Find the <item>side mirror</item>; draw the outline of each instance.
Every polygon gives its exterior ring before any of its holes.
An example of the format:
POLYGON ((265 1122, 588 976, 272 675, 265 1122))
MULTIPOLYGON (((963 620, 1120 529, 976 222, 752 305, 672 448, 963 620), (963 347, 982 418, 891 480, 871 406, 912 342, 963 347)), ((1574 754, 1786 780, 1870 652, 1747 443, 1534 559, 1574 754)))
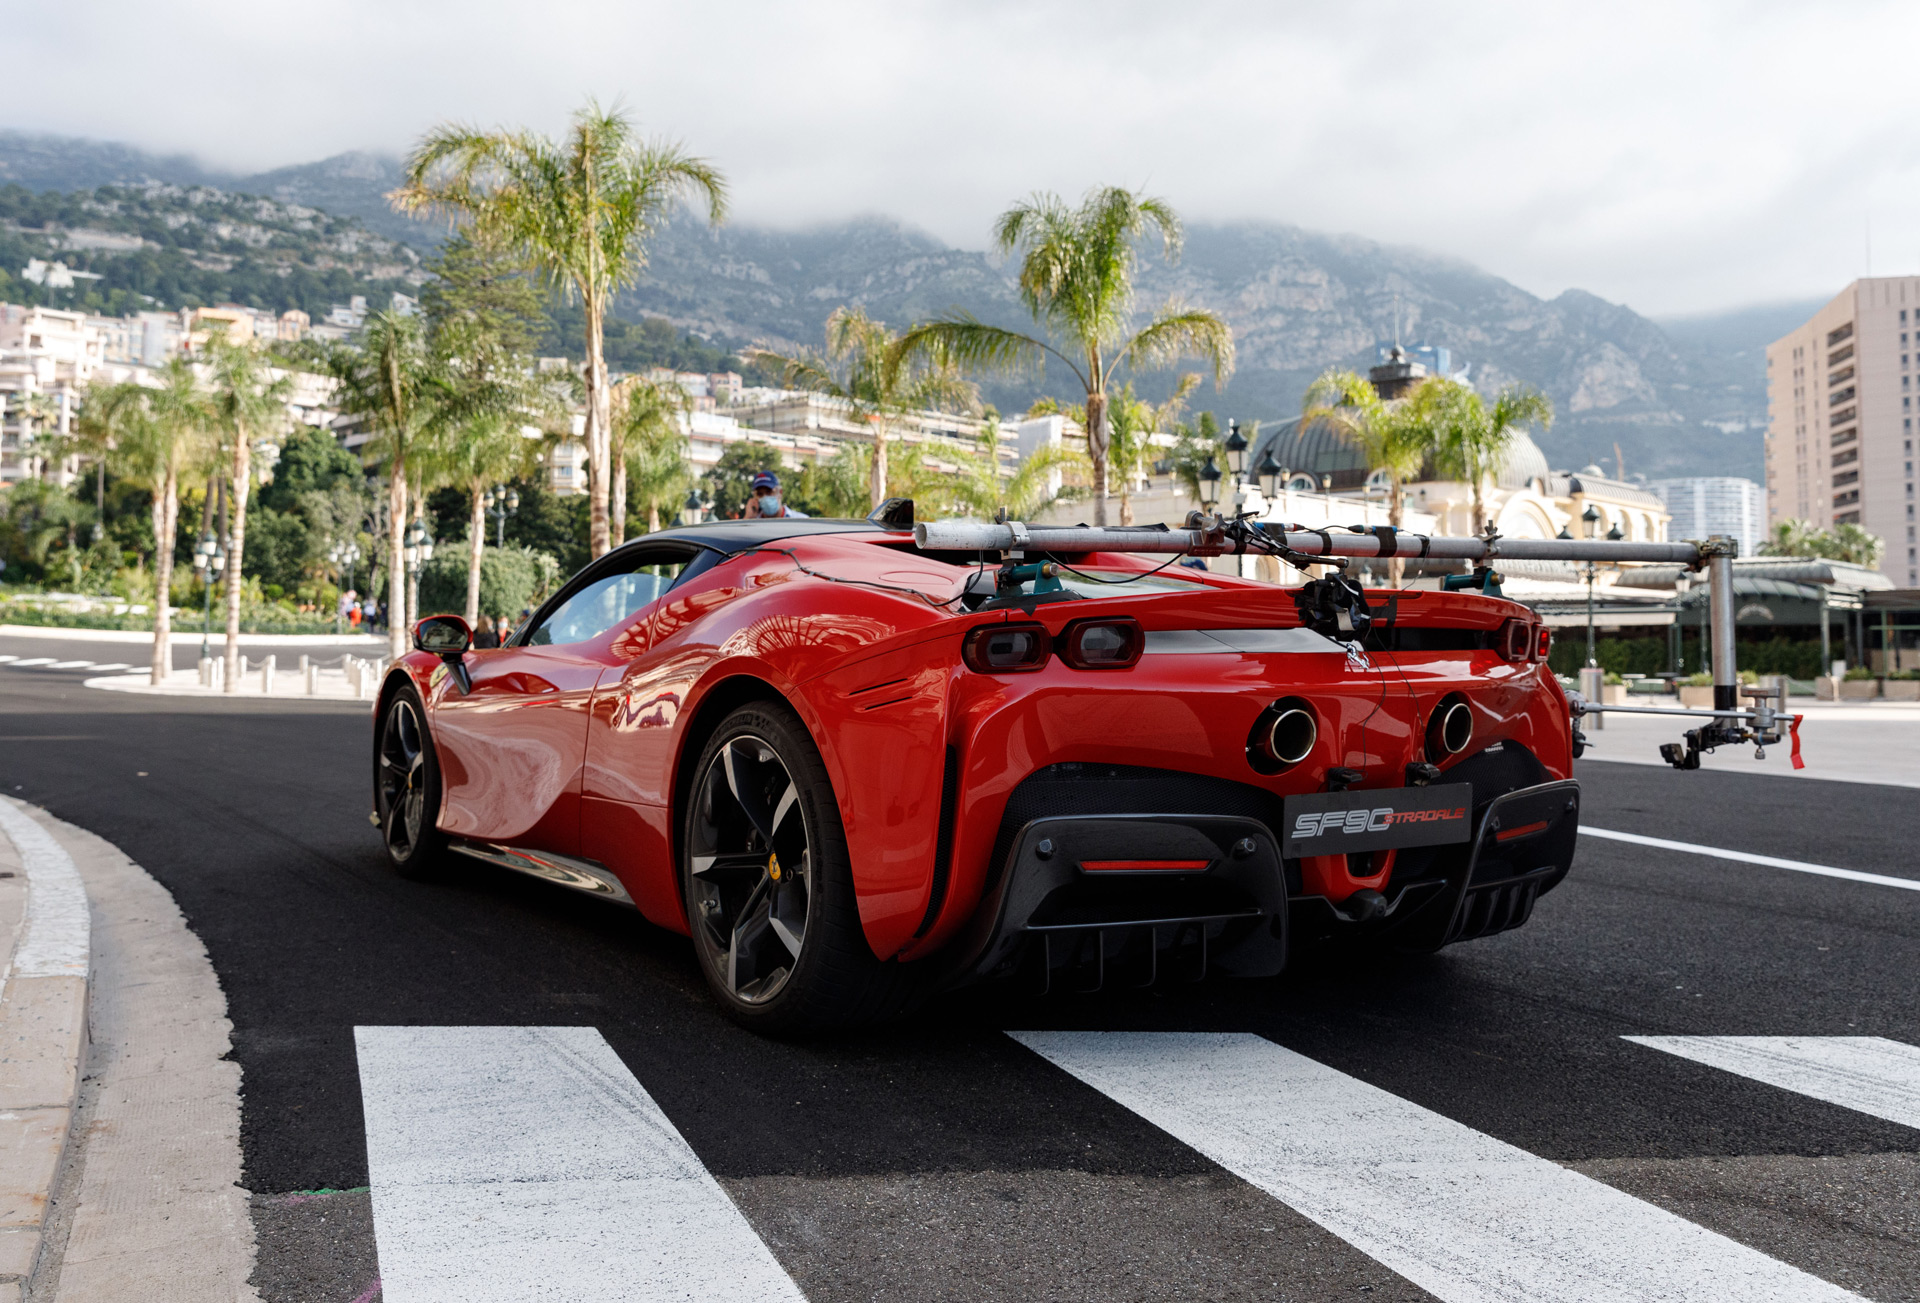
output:
POLYGON ((471 629, 463 618, 449 614, 423 618, 414 628, 413 641, 415 649, 445 658, 462 656, 470 647, 472 639, 471 629))
POLYGON ((421 619, 414 628, 413 643, 415 649, 439 657, 448 667, 464 694, 471 691, 471 679, 462 657, 471 648, 472 636, 471 628, 463 618, 450 615, 440 615, 421 619))

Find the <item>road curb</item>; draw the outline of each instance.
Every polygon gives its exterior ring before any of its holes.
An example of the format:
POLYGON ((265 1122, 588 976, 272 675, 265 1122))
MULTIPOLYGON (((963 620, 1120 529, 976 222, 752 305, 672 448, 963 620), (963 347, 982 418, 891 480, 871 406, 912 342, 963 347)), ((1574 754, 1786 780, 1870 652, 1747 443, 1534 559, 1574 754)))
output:
POLYGON ((42 1256, 53 1191, 70 1139, 88 1033, 91 933, 88 897, 73 858, 56 837, 15 800, 0 800, 0 825, 13 865, 18 925, 0 997, 0 1303, 20 1299, 42 1256))
MULTIPOLYGON (((63 858, 70 877, 60 891, 42 889, 51 878, 30 878, 16 962, 36 970, 84 961, 86 976, 11 977, 4 1005, 19 988, 18 1018, 37 1011, 42 1030, 54 1031, 77 1010, 81 1032, 68 1107, 36 1118, 0 1107, 0 1127, 65 1124, 37 1225, 19 1234, 10 1261, 0 1261, 0 1303, 87 1303, 136 1298, 151 1303, 260 1303, 251 1282, 256 1244, 240 1167, 240 1069, 234 1061, 225 998, 204 946, 189 927, 170 893, 114 845, 33 807, 0 799, 0 850, 44 863, 63 858), (28 988, 28 980, 82 982, 82 997, 44 985, 28 988), (25 1282, 6 1279, 15 1261, 32 1258, 25 1282)), ((24 1026, 19 1074, 35 1066, 48 1078, 65 1065, 45 1036, 24 1026), (23 1053, 28 1043, 42 1048, 42 1061, 23 1053)), ((5 879, 0 877, 0 927, 5 923, 5 879)), ((11 1047, 0 1044, 0 1063, 12 1063, 11 1047)), ((10 1233, 0 1219, 0 1255, 10 1233)))

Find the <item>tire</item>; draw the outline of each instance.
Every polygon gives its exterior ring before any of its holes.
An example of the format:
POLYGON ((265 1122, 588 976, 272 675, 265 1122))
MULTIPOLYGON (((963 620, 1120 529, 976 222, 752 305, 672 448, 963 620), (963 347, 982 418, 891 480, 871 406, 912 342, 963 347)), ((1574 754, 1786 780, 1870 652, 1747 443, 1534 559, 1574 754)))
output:
POLYGON ((896 1015, 910 1003, 911 986, 901 965, 875 958, 860 924, 844 830, 826 766, 800 719, 784 704, 757 702, 738 709, 724 719, 700 755, 687 796, 680 839, 682 884, 693 942, 704 975, 728 1014, 744 1026, 770 1034, 795 1035, 862 1025, 896 1015))
POLYGON ((411 684, 405 684, 392 694, 382 714, 376 737, 374 763, 375 816, 389 861, 401 878, 420 879, 429 876, 440 860, 448 839, 437 828, 441 794, 440 775, 421 700, 411 684))

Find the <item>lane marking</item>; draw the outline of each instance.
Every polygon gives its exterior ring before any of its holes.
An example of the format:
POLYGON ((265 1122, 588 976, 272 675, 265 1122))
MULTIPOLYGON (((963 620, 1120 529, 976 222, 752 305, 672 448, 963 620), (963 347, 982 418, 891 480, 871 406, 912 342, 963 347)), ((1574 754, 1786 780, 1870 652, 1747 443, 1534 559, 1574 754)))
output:
POLYGON ((46 668, 58 670, 78 669, 91 667, 94 662, 83 660, 73 660, 75 661, 56 662, 49 664, 46 668))
POLYGON ((20 940, 14 952, 11 975, 23 977, 87 976, 90 956, 90 912, 84 886, 71 857, 51 834, 10 799, 0 799, 0 828, 16 848, 27 878, 27 900, 20 940))
POLYGON ((1920 1047, 1878 1037, 1625 1036, 1625 1040, 1665 1052, 1773 1086, 1910 1127, 1920 1128, 1920 1047))
POLYGON ((1588 1303, 1592 1300, 1708 1299, 1797 1303, 1858 1299, 1856 1295, 1623 1192, 1462 1125, 1257 1036, 1231 1033, 1015 1032, 1013 1038, 1448 1303, 1588 1303))
POLYGON ((132 668, 127 663, 113 662, 114 663, 96 664, 91 667, 98 671, 105 671, 124 670, 132 668))
POLYGON ((1592 827, 1583 825, 1578 831, 1582 834, 1634 844, 1789 870, 1804 873, 1908 890, 1920 891, 1920 879, 1911 879, 1819 865, 1787 859, 1592 827))
POLYGON ((366 1129, 379 1266, 386 1303, 516 1303, 535 1298, 585 1303, 620 1300, 796 1301, 801 1292, 672 1124, 596 1029, 589 1027, 362 1027, 355 1029, 366 1129))
POLYGON ((51 657, 36 657, 24 659, 15 659, 12 664, 17 668, 50 665, 55 659, 51 657))
POLYGON ((6 654, 0 656, 0 663, 10 663, 21 659, 16 655, 6 654))

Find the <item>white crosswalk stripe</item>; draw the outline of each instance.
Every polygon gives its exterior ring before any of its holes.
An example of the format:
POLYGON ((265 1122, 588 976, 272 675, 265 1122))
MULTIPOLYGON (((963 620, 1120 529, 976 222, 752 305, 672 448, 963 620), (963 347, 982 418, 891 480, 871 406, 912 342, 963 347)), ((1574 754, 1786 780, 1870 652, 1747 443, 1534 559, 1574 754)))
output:
POLYGON ((1590 1300, 1697 1300, 1820 1303, 1858 1296, 1628 1194, 1495 1139, 1254 1035, 1209 1033, 1016 1032, 1013 1038, 1448 1303, 1586 1303, 1590 1300))
POLYGON ((1920 880, 1812 864, 1794 860, 1586 826, 1579 829, 1581 835, 1648 847, 1781 869, 1818 876, 1860 882, 1906 890, 1920 891, 1920 880))
POLYGON ((15 662, 20 659, 18 656, 10 654, 0 654, 0 664, 15 662))
POLYGON ((116 662, 112 663, 96 664, 91 667, 97 671, 114 671, 125 670, 134 668, 125 663, 116 662))
POLYGON ((534 1298, 590 1303, 617 1300, 786 1301, 804 1296, 660 1109, 595 1028, 581 1027, 357 1027, 355 1031, 365 1116, 377 1246, 385 1303, 513 1303, 534 1298))
POLYGON ((1920 1128, 1920 1047, 1878 1037, 1627 1036, 1623 1039, 1784 1089, 1911 1127, 1920 1128))
POLYGON ((57 662, 47 665, 46 668, 58 670, 79 669, 92 667, 93 662, 84 660, 75 660, 73 661, 57 662))
POLYGON ((34 657, 36 658, 15 659, 12 664, 18 668, 51 665, 55 659, 51 657, 34 657))

